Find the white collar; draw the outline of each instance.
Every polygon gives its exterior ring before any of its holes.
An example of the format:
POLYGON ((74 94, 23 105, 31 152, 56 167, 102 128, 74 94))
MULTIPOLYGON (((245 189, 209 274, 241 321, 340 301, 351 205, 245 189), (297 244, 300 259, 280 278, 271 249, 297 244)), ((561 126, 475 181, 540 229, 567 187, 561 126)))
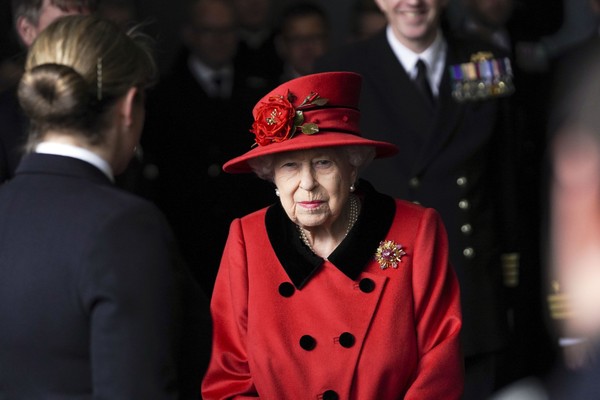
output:
POLYGON ((393 52, 411 79, 416 76, 416 64, 419 59, 423 60, 427 67, 428 77, 432 87, 433 94, 437 96, 439 92, 439 86, 443 75, 446 55, 447 51, 447 44, 440 29, 438 31, 435 40, 426 50, 421 53, 416 53, 409 49, 398 40, 394 34, 391 26, 388 25, 386 31, 387 40, 393 52))
POLYGON ((213 78, 214 74, 219 74, 229 76, 233 73, 233 68, 229 65, 217 70, 211 68, 203 62, 197 57, 192 55, 189 59, 189 65, 193 73, 199 78, 203 80, 208 81, 213 78))
POLYGON ((233 66, 229 65, 217 70, 211 68, 201 61, 198 57, 191 55, 188 60, 188 65, 191 72, 194 77, 209 95, 218 95, 214 93, 213 80, 216 74, 225 80, 223 83, 224 87, 222 90, 226 93, 231 94, 233 82, 232 78, 234 73, 233 66))
POLYGON ((114 183, 114 177, 112 169, 108 162, 93 152, 84 148, 68 144, 46 141, 47 142, 42 142, 37 145, 34 151, 37 153, 65 156, 75 158, 86 162, 93 165, 101 171, 114 183))

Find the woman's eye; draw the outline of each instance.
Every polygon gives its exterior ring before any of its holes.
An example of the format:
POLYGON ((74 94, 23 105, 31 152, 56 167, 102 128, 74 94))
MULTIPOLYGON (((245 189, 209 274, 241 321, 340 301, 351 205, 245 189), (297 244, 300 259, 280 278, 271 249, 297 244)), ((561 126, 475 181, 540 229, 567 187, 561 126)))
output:
POLYGON ((295 162, 285 162, 281 164, 281 168, 287 168, 285 169, 293 168, 297 165, 296 164, 295 162))
POLYGON ((333 161, 324 159, 325 160, 317 160, 315 163, 316 166, 321 168, 328 167, 332 165, 332 162, 333 161))

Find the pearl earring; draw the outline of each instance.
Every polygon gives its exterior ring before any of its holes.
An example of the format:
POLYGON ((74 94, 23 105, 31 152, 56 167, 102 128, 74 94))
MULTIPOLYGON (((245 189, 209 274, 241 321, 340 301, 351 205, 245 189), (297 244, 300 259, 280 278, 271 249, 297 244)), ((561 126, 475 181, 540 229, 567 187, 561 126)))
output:
POLYGON ((350 191, 352 194, 355 190, 355 188, 354 184, 352 184, 349 189, 350 189, 350 191))
POLYGON ((278 197, 280 197, 280 193, 278 189, 276 187, 275 191, 275 195, 278 197))

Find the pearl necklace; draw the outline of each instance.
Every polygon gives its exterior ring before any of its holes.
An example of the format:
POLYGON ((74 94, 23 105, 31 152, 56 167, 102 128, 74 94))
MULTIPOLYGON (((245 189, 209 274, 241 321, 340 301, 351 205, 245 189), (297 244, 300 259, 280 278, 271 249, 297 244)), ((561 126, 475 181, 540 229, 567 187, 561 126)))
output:
MULTIPOLYGON (((344 238, 346 237, 356 222, 358 218, 360 211, 360 202, 356 195, 350 195, 350 212, 349 219, 344 238)), ((307 238, 305 229, 296 224, 300 234, 300 238, 307 247, 314 253, 315 253, 310 243, 307 238)))

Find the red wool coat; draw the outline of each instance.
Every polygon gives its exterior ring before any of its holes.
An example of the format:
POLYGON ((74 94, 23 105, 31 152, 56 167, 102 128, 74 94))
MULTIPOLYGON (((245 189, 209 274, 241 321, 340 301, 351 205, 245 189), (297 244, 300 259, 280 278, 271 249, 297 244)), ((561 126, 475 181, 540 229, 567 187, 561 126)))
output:
POLYGON ((326 261, 316 256, 299 240, 297 231, 280 206, 276 205, 233 221, 216 282, 211 305, 214 326, 212 358, 202 386, 204 399, 254 398, 273 399, 356 399, 360 400, 411 399, 460 399, 463 387, 463 373, 459 342, 461 320, 458 282, 448 262, 446 232, 436 211, 378 194, 365 182, 361 182, 368 192, 361 194, 363 207, 358 221, 350 233, 326 261), (374 256, 381 240, 389 240, 402 245, 406 252, 397 268, 382 269, 374 256))

